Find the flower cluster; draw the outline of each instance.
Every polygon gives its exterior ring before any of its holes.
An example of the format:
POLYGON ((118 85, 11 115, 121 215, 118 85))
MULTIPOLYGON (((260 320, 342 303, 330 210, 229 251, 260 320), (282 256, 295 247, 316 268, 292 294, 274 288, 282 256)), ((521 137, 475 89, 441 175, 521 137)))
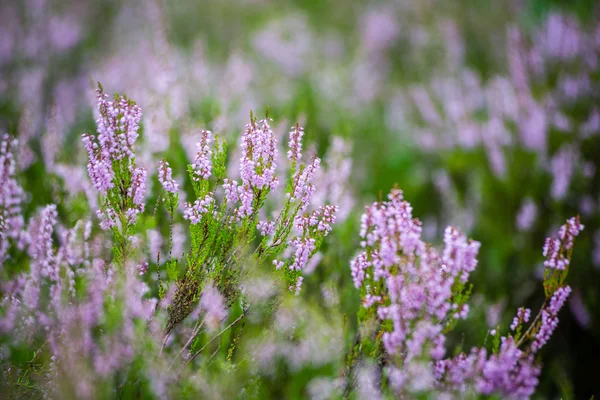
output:
MULTIPOLYGON (((451 321, 466 317, 468 309, 463 298, 462 290, 469 274, 477 264, 478 242, 469 241, 458 231, 449 227, 444 236, 445 248, 441 255, 421 240, 421 223, 412 217, 412 208, 408 202, 404 201, 400 190, 394 189, 389 196, 389 201, 374 204, 367 209, 361 220, 361 234, 363 251, 352 261, 352 273, 355 284, 364 296, 363 306, 368 309, 376 305, 375 316, 390 328, 382 333, 382 342, 387 353, 395 356, 401 366, 410 371, 412 363, 420 363, 421 358, 427 354, 437 361, 445 355, 443 330, 451 321)), ((407 376, 403 380, 410 381, 411 377, 407 376)))
POLYGON ((169 165, 169 164, 166 160, 162 160, 159 164, 158 171, 158 179, 161 185, 166 192, 171 193, 177 193, 179 189, 178 184, 172 177, 172 170, 169 165))
POLYGON ((203 129, 200 135, 200 140, 197 144, 198 150, 192 166, 195 175, 194 179, 198 180, 203 179, 207 179, 211 176, 212 172, 212 160, 211 162, 212 151, 209 145, 212 141, 212 132, 203 129))
POLYGON ((211 194, 210 194, 201 199, 197 199, 193 204, 187 203, 185 205, 184 218, 190 221, 193 225, 200 223, 203 215, 208 212, 212 205, 214 200, 211 194))
POLYGON ((6 134, 2 136, 0 143, 0 263, 4 263, 9 245, 9 239, 17 240, 24 225, 24 221, 21 211, 21 205, 24 199, 24 191, 15 179, 16 165, 13 153, 13 148, 17 146, 17 141, 6 134))
POLYGON ((104 199, 103 204, 98 214, 102 222, 102 229, 109 229, 121 226, 121 235, 126 237, 129 226, 134 224, 137 214, 144 211, 144 202, 147 174, 143 168, 137 167, 135 162, 134 145, 138 137, 139 123, 142 115, 141 110, 133 101, 124 96, 115 95, 112 102, 99 84, 97 91, 97 97, 99 116, 96 122, 98 133, 97 138, 87 133, 82 136, 83 142, 88 153, 88 172, 94 186, 104 199))
MULTIPOLYGON (((550 291, 546 304, 524 334, 521 327, 530 321, 530 309, 520 308, 510 328, 515 334, 502 337, 495 329, 492 333, 499 347, 489 356, 486 349, 473 349, 469 355, 463 353, 444 360, 446 334, 458 319, 465 319, 469 309, 467 303, 470 291, 466 286, 470 273, 476 268, 480 243, 469 240, 453 227, 447 227, 444 236, 444 248, 441 254, 421 240, 421 223, 412 217, 412 208, 398 189, 393 189, 388 201, 376 203, 366 209, 361 221, 362 252, 351 262, 352 277, 363 298, 363 310, 358 321, 366 327, 376 319, 379 327, 375 333, 381 340, 387 359, 386 375, 395 394, 414 394, 435 390, 440 393, 459 394, 474 390, 485 395, 498 394, 503 396, 520 398, 530 396, 536 387, 540 370, 534 363, 533 355, 546 343, 558 323, 557 315, 570 292, 569 286, 561 286, 565 275, 556 276, 552 265, 546 267, 553 273, 545 275, 545 286, 550 291)), ((559 231, 556 251, 568 260, 574 237, 583 229, 577 218, 572 218, 559 231)), ((367 335, 361 342, 368 343, 372 338, 367 335)), ((548 259, 554 255, 548 252, 548 259)))
POLYGON ((240 162, 240 174, 242 183, 238 187, 238 194, 241 204, 237 211, 237 215, 241 218, 250 216, 256 205, 261 204, 268 191, 276 188, 279 182, 275 174, 278 151, 277 150, 277 141, 270 127, 270 120, 266 118, 259 121, 252 120, 246 127, 245 131, 241 139, 241 144, 242 156, 240 162))
MULTIPOLYGON (((264 218, 264 206, 269 199, 269 194, 278 187, 279 179, 277 175, 278 155, 277 141, 270 125, 271 119, 257 120, 252 116, 240 138, 241 155, 239 168, 240 180, 228 179, 225 174, 226 147, 224 143, 208 131, 202 131, 198 154, 188 169, 196 198, 193 203, 186 203, 183 218, 190 221, 191 251, 185 266, 186 273, 180 280, 170 312, 170 319, 166 330, 167 334, 192 311, 196 293, 201 292, 206 281, 214 281, 218 289, 223 295, 227 304, 234 302, 240 293, 239 285, 222 281, 227 277, 232 282, 236 282, 242 274, 241 254, 253 245, 252 240, 257 232, 262 236, 259 244, 251 253, 256 265, 268 260, 282 272, 286 284, 290 291, 298 294, 303 283, 302 272, 315 255, 336 221, 337 205, 316 205, 311 202, 312 195, 316 189, 314 184, 315 174, 319 167, 320 159, 314 156, 308 166, 301 161, 303 129, 298 125, 291 129, 288 156, 291 163, 285 195, 279 196, 285 200, 270 218, 264 218), (216 193, 225 193, 221 199, 216 193), (214 148, 208 145, 214 141, 214 148)), ((169 264, 169 273, 173 276, 178 275, 180 260, 173 260, 169 264)))

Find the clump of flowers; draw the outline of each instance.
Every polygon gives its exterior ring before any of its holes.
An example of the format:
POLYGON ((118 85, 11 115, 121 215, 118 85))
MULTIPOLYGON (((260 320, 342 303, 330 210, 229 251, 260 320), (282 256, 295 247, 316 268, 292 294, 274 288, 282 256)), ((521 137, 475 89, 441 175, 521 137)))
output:
POLYGON ((9 246, 9 240, 15 240, 19 238, 21 230, 24 224, 21 207, 24 196, 23 190, 15 178, 15 172, 16 165, 12 149, 17 146, 17 141, 9 136, 8 134, 4 134, 0 142, 0 263, 3 264, 6 259, 9 246))
POLYGON ((134 145, 138 137, 139 123, 142 115, 140 107, 136 103, 125 96, 115 95, 111 101, 99 83, 97 91, 98 110, 99 114, 97 121, 98 135, 95 137, 89 134, 83 134, 82 139, 89 156, 88 167, 88 172, 94 186, 102 198, 101 207, 97 212, 102 229, 112 231, 117 243, 113 248, 117 257, 122 261, 126 259, 130 250, 128 243, 138 214, 144 211, 147 173, 145 169, 137 166, 135 160, 134 145))
POLYGON ((440 253, 421 239, 421 223, 412 216, 412 207, 403 198, 401 190, 393 189, 388 201, 375 203, 367 209, 361 220, 361 245, 363 249, 351 263, 352 278, 363 299, 359 320, 362 326, 360 344, 350 356, 351 364, 359 356, 358 351, 373 356, 381 353, 385 363, 383 371, 390 388, 396 395, 413 395, 433 390, 463 396, 468 393, 494 394, 506 397, 529 397, 535 389, 540 369, 534 362, 534 355, 549 339, 558 322, 558 314, 571 290, 564 283, 575 238, 583 228, 577 217, 570 219, 560 228, 557 238, 548 240, 543 253, 546 258, 544 278, 546 300, 536 318, 528 325, 531 310, 520 308, 511 326, 512 333, 501 337, 499 330, 493 332, 494 344, 491 354, 484 348, 473 349, 469 355, 462 353, 455 357, 446 358, 446 335, 460 319, 465 319, 469 313, 468 299, 472 288, 467 284, 469 275, 476 267, 480 243, 470 240, 453 227, 447 227, 444 236, 444 250, 440 253))
MULTIPOLYGON (((224 295, 226 304, 232 304, 239 296, 239 280, 243 273, 243 263, 249 262, 258 265, 266 261, 278 270, 290 291, 298 293, 303 283, 302 270, 316 253, 335 222, 337 207, 332 205, 324 205, 313 211, 308 211, 315 188, 313 181, 321 160, 314 156, 308 164, 302 163, 301 156, 303 129, 297 125, 291 128, 288 157, 291 164, 285 192, 285 201, 280 210, 266 220, 262 219, 260 211, 266 203, 270 193, 279 187, 280 179, 275 172, 279 161, 276 137, 271 128, 269 118, 258 120, 252 115, 240 139, 241 153, 239 173, 240 181, 226 177, 226 145, 218 136, 204 130, 197 145, 198 151, 193 163, 187 167, 196 199, 185 204, 184 218, 190 222, 191 249, 185 261, 175 259, 168 262, 168 275, 177 281, 177 289, 170 310, 169 322, 166 329, 167 334, 192 311, 193 305, 201 294, 206 280, 214 281, 218 290, 224 295), (243 256, 246 252, 253 255, 249 259, 243 256), (218 193, 224 193, 221 202, 218 193), (214 149, 209 145, 214 142, 214 149)), ((169 197, 166 204, 171 213, 176 207, 176 198, 169 197)))

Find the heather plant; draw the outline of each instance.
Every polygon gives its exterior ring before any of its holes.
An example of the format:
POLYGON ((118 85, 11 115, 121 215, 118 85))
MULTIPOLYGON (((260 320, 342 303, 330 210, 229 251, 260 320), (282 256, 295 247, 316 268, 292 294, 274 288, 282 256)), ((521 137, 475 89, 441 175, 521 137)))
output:
POLYGON ((502 334, 499 326, 489 332, 491 345, 472 349, 469 354, 460 350, 456 355, 446 358, 446 338, 458 321, 466 319, 469 312, 468 302, 472 287, 468 282, 469 276, 476 268, 480 243, 466 238, 461 232, 451 227, 445 229, 443 251, 439 252, 421 239, 421 222, 412 216, 412 206, 403 198, 401 190, 393 189, 387 201, 373 203, 361 217, 361 252, 352 260, 351 269, 355 287, 360 291, 362 303, 358 316, 360 326, 358 339, 348 358, 349 369, 354 367, 359 359, 370 357, 377 360, 382 390, 398 396, 415 396, 434 391, 439 395, 476 397, 478 395, 496 395, 507 398, 526 398, 532 395, 537 385, 540 368, 534 357, 550 338, 558 323, 558 314, 571 292, 571 288, 564 283, 569 270, 574 238, 584 229, 577 218, 571 218, 559 230, 556 236, 547 239, 543 249, 545 271, 543 283, 546 298, 536 317, 532 319, 530 309, 519 308, 507 334, 502 334))
MULTIPOLYGON (((153 289, 142 279, 149 274, 150 263, 142 257, 137 230, 144 220, 147 172, 136 164, 135 153, 141 110, 132 100, 120 95, 109 98, 100 85, 97 90, 98 112, 97 135, 85 134, 82 139, 88 154, 88 174, 100 198, 96 214, 101 229, 110 233, 110 238, 98 231, 102 240, 111 240, 111 256, 90 249, 92 223, 83 221, 70 230, 58 230, 58 213, 55 205, 46 206, 32 218, 24 231, 19 206, 23 192, 14 178, 13 140, 5 136, 2 144, 3 176, 2 217, 2 246, 4 259, 10 246, 28 253, 25 270, 5 271, 4 293, 2 331, 21 330, 23 336, 11 338, 13 349, 34 348, 40 364, 36 377, 29 368, 18 369, 16 378, 11 368, 3 370, 8 382, 15 379, 17 387, 26 376, 42 392, 67 393, 86 398, 98 391, 106 393, 100 397, 142 390, 144 385, 130 389, 132 376, 145 377, 167 373, 160 382, 173 383, 173 372, 189 366, 204 349, 245 318, 250 308, 242 283, 259 267, 267 264, 277 277, 267 286, 276 288, 283 284, 285 290, 270 297, 267 315, 274 311, 287 291, 292 296, 299 294, 303 282, 302 271, 317 252, 336 220, 337 205, 317 205, 311 200, 316 189, 313 183, 321 161, 314 155, 306 165, 302 160, 303 129, 297 125, 292 127, 287 155, 290 166, 282 203, 268 202, 270 192, 278 188, 278 146, 268 118, 259 121, 253 115, 241 138, 240 180, 226 178, 226 143, 205 129, 200 133, 195 160, 187 169, 196 200, 184 203, 183 217, 189 224, 189 251, 179 256, 173 256, 175 220, 179 211, 179 186, 167 161, 158 162, 158 180, 160 191, 156 207, 162 202, 170 219, 167 261, 161 269, 160 250, 156 253, 157 287, 153 289), (173 332, 189 315, 194 321, 193 329, 182 328, 173 338, 173 332), (237 316, 226 328, 221 329, 232 307, 237 316), (133 366, 146 363, 145 357, 152 361, 139 372, 133 366), (112 377, 122 382, 111 388, 112 377), (136 340, 146 330, 150 337, 136 340), (59 247, 54 240, 56 234, 60 236, 59 247)), ((231 359, 240 331, 230 345, 226 358, 231 359)))

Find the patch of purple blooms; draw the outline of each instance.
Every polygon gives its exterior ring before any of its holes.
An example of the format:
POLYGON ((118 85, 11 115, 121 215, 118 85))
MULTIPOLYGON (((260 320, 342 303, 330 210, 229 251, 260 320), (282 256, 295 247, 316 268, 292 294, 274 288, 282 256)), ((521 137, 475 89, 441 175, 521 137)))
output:
MULTIPOLYGON (((489 355, 485 348, 475 348, 470 353, 444 359, 446 334, 458 319, 466 319, 469 309, 467 302, 470 290, 465 287, 470 274, 476 267, 480 243, 468 239, 453 227, 447 227, 444 236, 444 249, 440 254, 430 245, 421 240, 421 223, 412 217, 412 207, 403 199, 401 190, 393 189, 387 201, 375 203, 367 208, 361 219, 361 246, 364 250, 356 256, 351 265, 353 279, 363 298, 362 324, 367 324, 374 319, 379 322, 379 334, 386 356, 386 373, 393 391, 398 395, 413 395, 434 390, 438 393, 462 396, 474 392, 486 395, 498 394, 504 397, 525 398, 531 396, 537 384, 540 368, 534 362, 534 355, 547 341, 558 323, 557 316, 571 290, 562 284, 564 276, 546 275, 545 284, 548 292, 548 301, 524 334, 521 328, 530 321, 531 310, 520 308, 511 326, 515 334, 502 337, 494 330, 499 346, 489 355)), ((578 219, 573 218, 560 228, 557 240, 548 239, 555 246, 552 252, 544 250, 547 261, 559 257, 567 267, 574 238, 583 228, 578 219)), ((555 263, 546 263, 548 269, 554 268, 555 263)))
POLYGON ((0 143, 0 264, 3 264, 6 259, 9 246, 9 240, 18 240, 21 235, 21 231, 24 225, 21 207, 24 199, 24 191, 15 179, 16 165, 13 153, 13 149, 17 146, 17 141, 6 134, 2 136, 0 143))
POLYGON ((98 133, 97 137, 87 134, 82 135, 82 139, 88 154, 88 172, 94 186, 99 193, 105 200, 101 208, 97 213, 101 221, 101 227, 106 230, 120 226, 123 236, 127 231, 127 225, 134 225, 137 214, 144 211, 145 206, 144 201, 147 176, 145 169, 136 166, 134 150, 134 144, 138 137, 139 123, 142 115, 141 110, 133 101, 123 96, 115 95, 111 101, 99 84, 97 91, 97 99, 99 116, 96 122, 98 133))
POLYGON ((159 162, 158 173, 158 178, 159 182, 165 191, 171 193, 177 193, 179 189, 178 184, 172 177, 172 170, 170 167, 168 162, 164 160, 159 162))
POLYGON ((203 215, 208 212, 212 205, 214 201, 212 194, 210 194, 201 199, 196 200, 193 204, 187 203, 185 205, 184 218, 189 221, 193 224, 198 224, 201 220, 203 215))

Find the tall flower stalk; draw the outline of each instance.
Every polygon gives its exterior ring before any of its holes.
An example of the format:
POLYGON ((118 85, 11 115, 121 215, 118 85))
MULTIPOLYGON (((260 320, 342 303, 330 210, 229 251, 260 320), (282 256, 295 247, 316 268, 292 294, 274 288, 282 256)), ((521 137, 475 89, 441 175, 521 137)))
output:
POLYGON ((96 93, 98 107, 97 136, 85 134, 81 136, 88 154, 88 172, 94 186, 101 197, 101 207, 96 211, 102 229, 111 231, 114 239, 113 252, 116 262, 123 266, 131 251, 131 238, 137 215, 143 212, 145 208, 144 200, 146 189, 147 172, 136 165, 134 147, 138 137, 139 123, 142 115, 140 107, 131 99, 115 94, 111 100, 104 92, 102 87, 99 83, 96 93))

